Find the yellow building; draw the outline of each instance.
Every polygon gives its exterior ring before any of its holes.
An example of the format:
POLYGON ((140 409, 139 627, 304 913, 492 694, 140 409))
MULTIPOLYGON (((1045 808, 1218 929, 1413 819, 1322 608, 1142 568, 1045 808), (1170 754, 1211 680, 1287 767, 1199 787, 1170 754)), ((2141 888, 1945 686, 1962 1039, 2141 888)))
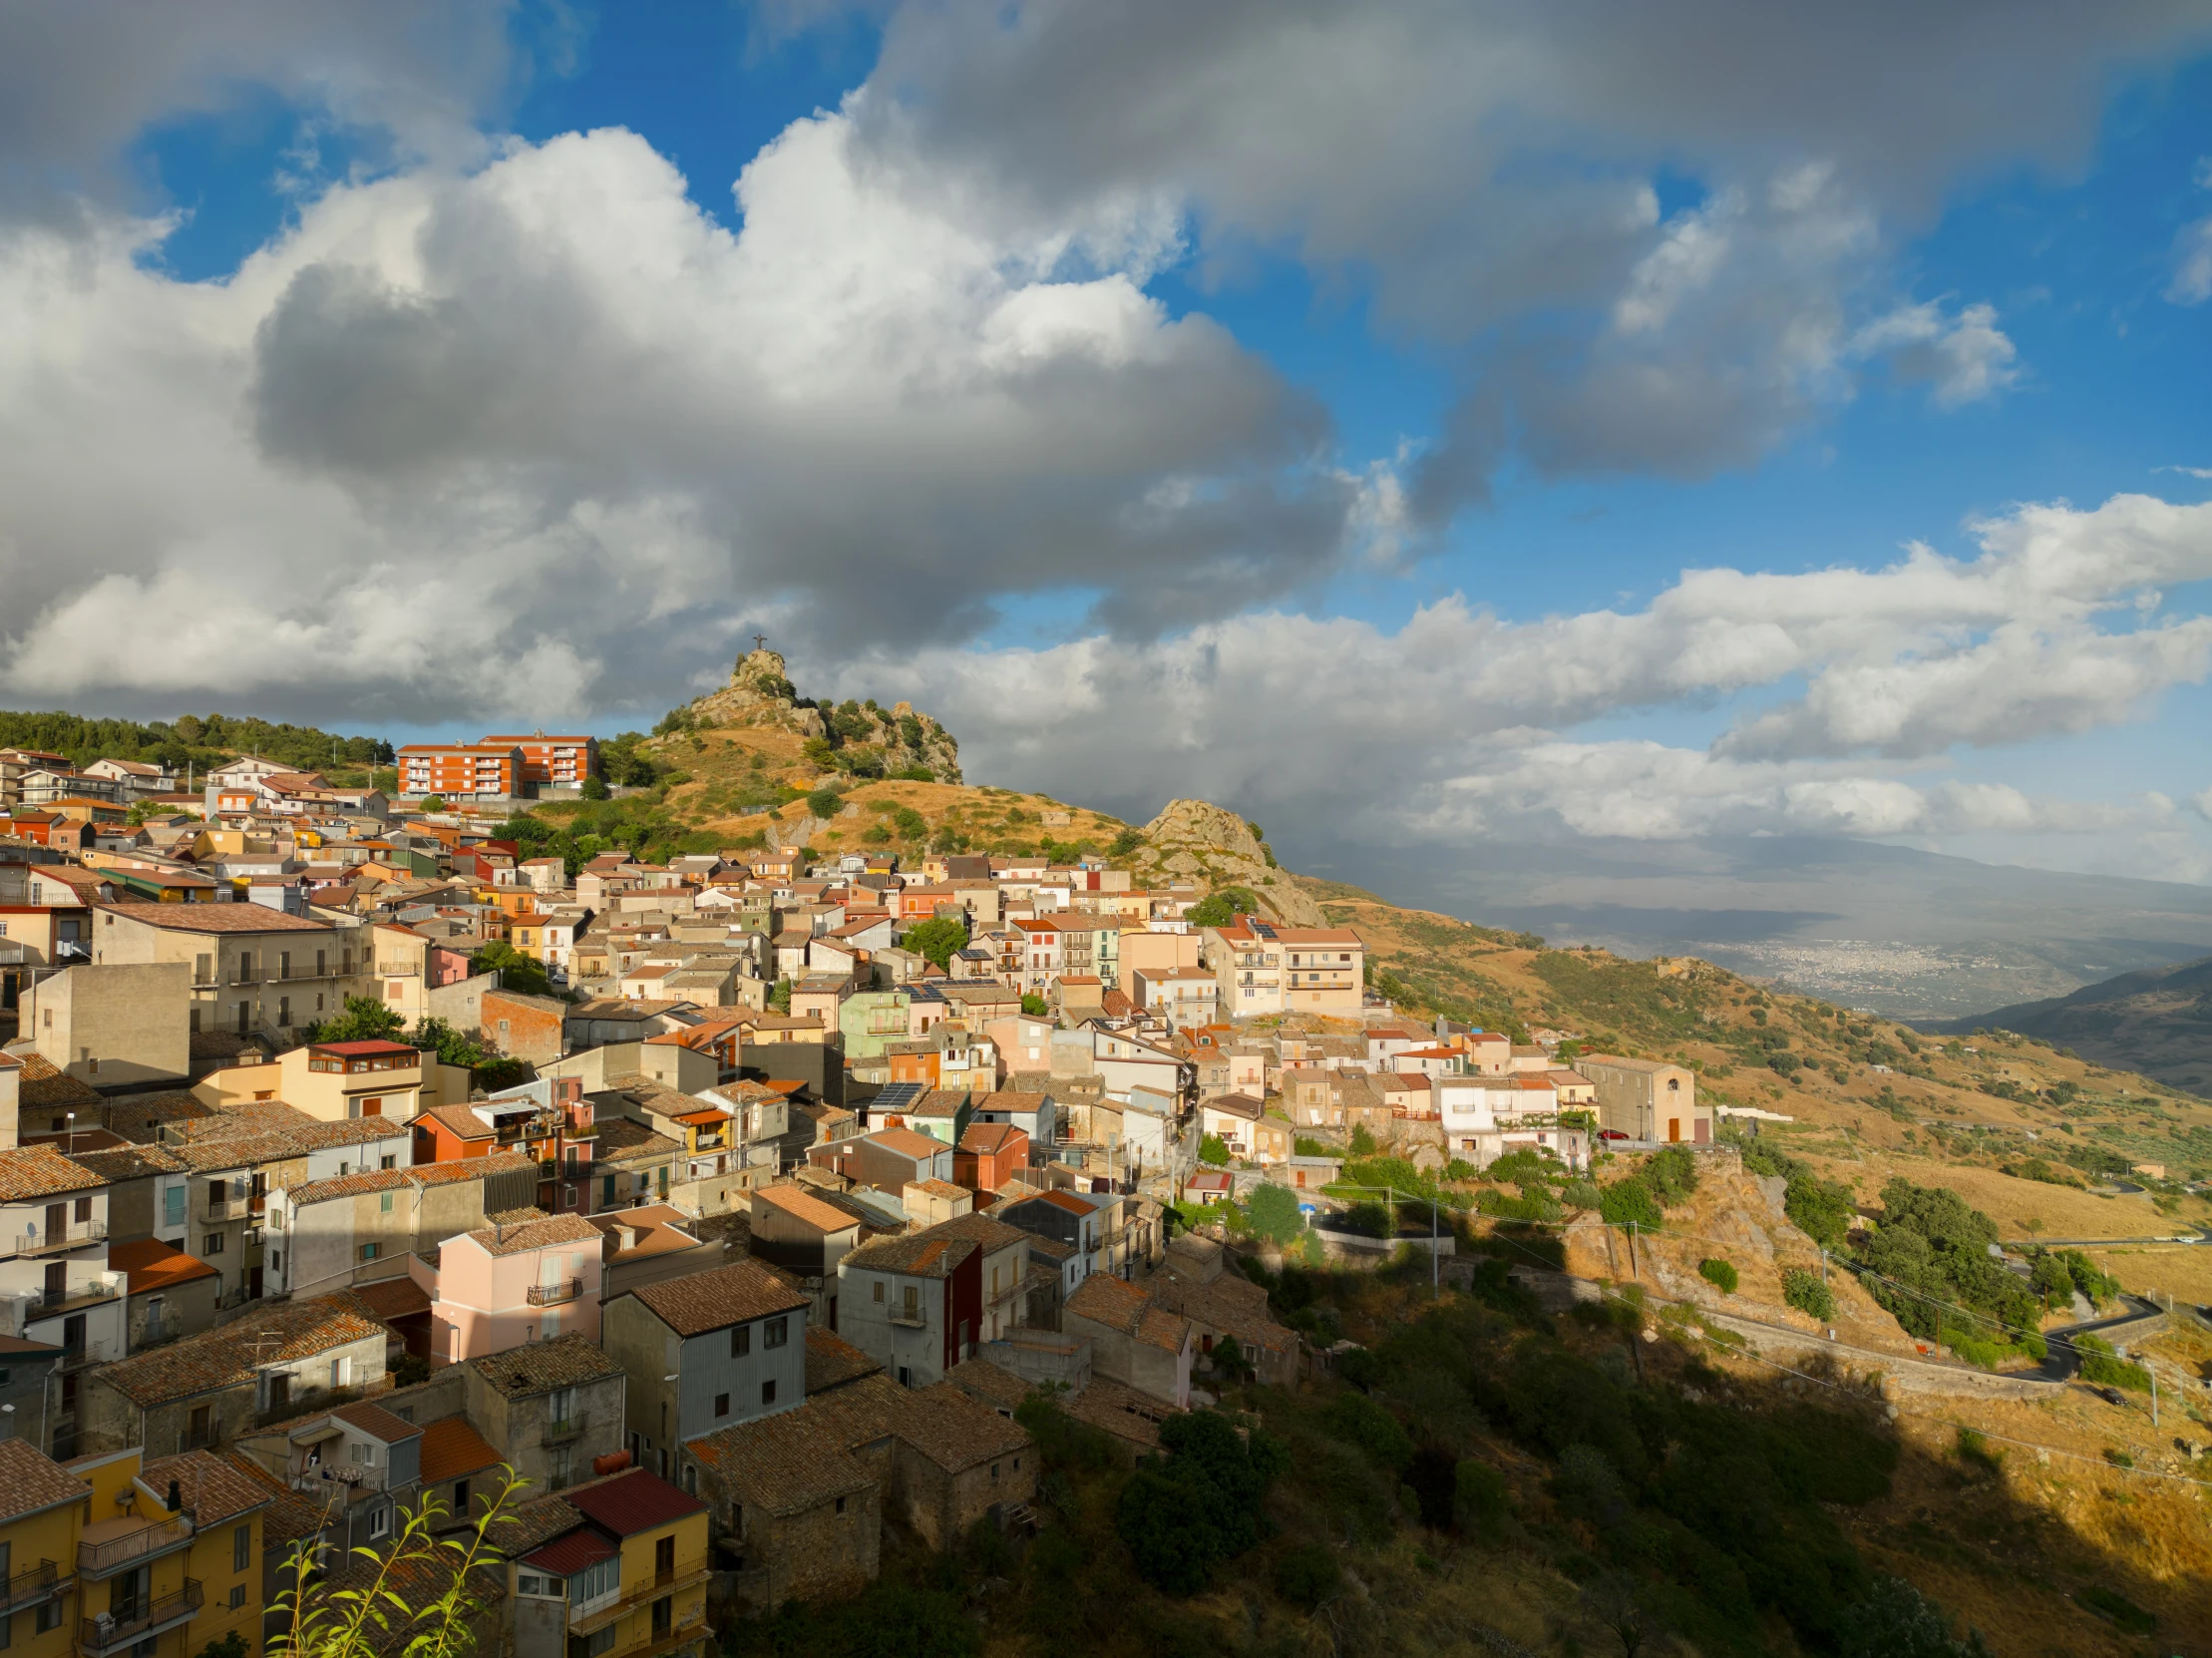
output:
POLYGON ((533 1531, 545 1526, 542 1514, 556 1502, 575 1512, 578 1522, 522 1554, 514 1563, 513 1597, 516 1658, 704 1658, 714 1639, 705 1619, 705 1591, 709 1575, 707 1507, 649 1470, 635 1468, 567 1489, 532 1509, 533 1531))
POLYGON ((209 1452, 189 1452, 145 1466, 138 1448, 55 1463, 22 1439, 0 1441, 0 1579, 4 1583, 5 1647, 34 1658, 185 1658, 236 1631, 248 1655, 260 1652, 263 1614, 262 1512, 272 1497, 267 1488, 209 1452))

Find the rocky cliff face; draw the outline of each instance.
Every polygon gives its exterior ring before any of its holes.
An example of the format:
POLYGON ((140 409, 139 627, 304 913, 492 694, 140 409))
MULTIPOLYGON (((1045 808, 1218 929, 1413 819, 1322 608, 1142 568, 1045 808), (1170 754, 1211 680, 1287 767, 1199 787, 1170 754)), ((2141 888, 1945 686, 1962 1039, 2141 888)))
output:
POLYGON ((1181 877, 1198 881, 1210 891, 1231 887, 1246 888, 1254 894, 1264 915, 1293 926, 1321 926, 1326 924, 1316 902, 1285 871, 1273 866, 1269 852, 1244 818, 1201 799, 1173 799, 1144 829, 1147 844, 1132 862, 1143 877, 1181 877))
POLYGON ((781 654, 764 648, 751 651, 736 664, 727 686, 696 699, 689 709, 702 726, 772 728, 828 743, 833 757, 825 769, 850 771, 863 776, 894 776, 925 766, 937 782, 961 783, 956 740, 939 722, 903 701, 890 708, 850 701, 842 704, 814 703, 800 699, 781 654))

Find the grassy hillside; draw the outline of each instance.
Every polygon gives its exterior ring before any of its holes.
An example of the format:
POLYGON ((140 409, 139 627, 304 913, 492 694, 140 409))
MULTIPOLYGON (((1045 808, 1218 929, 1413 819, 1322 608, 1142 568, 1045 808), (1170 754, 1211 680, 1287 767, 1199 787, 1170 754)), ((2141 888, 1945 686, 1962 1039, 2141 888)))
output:
POLYGON ((2132 1070, 2201 1095, 2212 1094, 2212 956, 2175 966, 2125 974, 2054 999, 2003 1008, 1970 1022, 1958 1022, 1940 1029, 1955 1032, 1979 1026, 2015 1031, 2071 1047, 2100 1062, 2132 1070))
POLYGON ((302 770, 317 770, 345 783, 367 783, 371 768, 392 762, 393 746, 377 736, 339 736, 313 727, 215 714, 145 723, 127 720, 90 718, 58 710, 45 712, 0 712, 0 747, 21 747, 65 754, 79 768, 101 758, 169 765, 182 772, 188 762, 202 771, 244 753, 256 754, 302 770))

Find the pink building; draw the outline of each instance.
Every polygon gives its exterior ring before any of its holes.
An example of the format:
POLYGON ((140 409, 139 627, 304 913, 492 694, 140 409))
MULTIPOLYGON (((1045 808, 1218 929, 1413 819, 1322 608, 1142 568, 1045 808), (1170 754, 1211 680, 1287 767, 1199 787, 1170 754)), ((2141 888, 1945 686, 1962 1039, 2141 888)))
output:
POLYGON ((534 1208, 494 1216, 484 1228, 445 1240, 432 1284, 431 1345, 433 1363, 456 1363, 578 1331, 595 1343, 600 1335, 602 1235, 578 1214, 548 1215, 534 1208))

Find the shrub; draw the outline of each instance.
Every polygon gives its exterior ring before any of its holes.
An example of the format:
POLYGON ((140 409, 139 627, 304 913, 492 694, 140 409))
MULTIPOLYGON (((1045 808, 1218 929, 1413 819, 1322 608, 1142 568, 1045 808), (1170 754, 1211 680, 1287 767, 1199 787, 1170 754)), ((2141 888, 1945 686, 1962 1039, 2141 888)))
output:
POLYGON ((1357 1447, 1378 1466, 1395 1473, 1410 1464, 1414 1451, 1412 1441, 1393 1416, 1361 1393, 1345 1392, 1333 1399, 1321 1415, 1322 1426, 1333 1437, 1357 1447))
POLYGON ((1699 1262, 1698 1272, 1701 1276, 1726 1294, 1735 1294, 1739 1281, 1738 1271, 1729 1262, 1720 1258, 1707 1258, 1699 1262))
POLYGON ((1350 1153, 1356 1157, 1372 1157, 1378 1148, 1372 1133, 1363 1125, 1354 1125, 1350 1137, 1350 1153))
POLYGON ((1230 1162, 1230 1154, 1226 1141, 1214 1134, 1206 1134, 1201 1138, 1199 1156, 1201 1161, 1215 1167, 1224 1167, 1230 1162))
POLYGON ((1644 1229, 1655 1229, 1663 1226, 1663 1215, 1651 1189, 1640 1176, 1631 1176, 1603 1188, 1600 1210, 1603 1219, 1609 1224, 1626 1225, 1633 1223, 1644 1229))
POLYGON ((1274 1571, 1275 1588, 1280 1597, 1310 1614, 1334 1593, 1341 1579, 1341 1569, 1334 1555, 1323 1545, 1315 1543, 1295 1548, 1278 1558, 1274 1571))
POLYGON ((1490 1463, 1469 1457, 1456 1464, 1452 1515, 1462 1531, 1493 1541, 1502 1536, 1510 1507, 1510 1492, 1502 1473, 1490 1463))
POLYGON ((1662 1207, 1674 1207, 1686 1202, 1696 1192, 1697 1172, 1694 1155, 1684 1146, 1668 1147, 1651 1157, 1643 1171, 1643 1179, 1650 1186, 1662 1207))
POLYGON ((580 788, 581 798, 591 801, 603 801, 609 798, 610 790, 604 779, 595 774, 586 777, 580 788))
POLYGON ((1596 1183, 1586 1179, 1578 1179, 1568 1182, 1561 1190, 1559 1196, 1561 1203, 1567 1207, 1582 1211, 1598 1210, 1602 1207, 1603 1195, 1596 1183))
POLYGON ((1792 1269, 1783 1274, 1784 1299, 1789 1305, 1825 1323, 1835 1315, 1834 1299, 1827 1285, 1816 1275, 1802 1270, 1792 1269))
POLYGON ((1837 1647, 1844 1658, 1987 1658, 1988 1650, 1979 1633, 1972 1630, 1964 1640, 1953 1637, 1947 1614, 1902 1578, 1889 1577, 1876 1580, 1864 1598, 1843 1610, 1837 1621, 1837 1647))
POLYGON ((1271 1183, 1263 1183, 1254 1192, 1247 1207, 1247 1220, 1254 1233, 1282 1245, 1296 1239, 1306 1228, 1306 1222, 1298 1207, 1296 1197, 1289 1188, 1271 1183))
POLYGON ((811 816, 825 820, 835 816, 843 809, 843 797, 833 788, 826 785, 817 788, 807 795, 806 804, 811 816))
POLYGON ((2151 1380, 2148 1372, 2141 1366, 2106 1354, 2087 1352, 2080 1355, 2080 1374, 2083 1380, 2095 1384, 2119 1387, 2142 1393, 2151 1392, 2151 1380))
POLYGON ((1171 1418, 1161 1425, 1161 1445, 1172 1455, 1168 1463, 1141 1466, 1124 1487, 1117 1507, 1116 1529, 1142 1576, 1165 1592, 1187 1595, 1205 1587, 1215 1563, 1245 1553, 1259 1538, 1259 1509, 1269 1486, 1284 1469, 1288 1457, 1281 1444, 1257 1429, 1245 1437, 1228 1416, 1206 1409, 1171 1418))

